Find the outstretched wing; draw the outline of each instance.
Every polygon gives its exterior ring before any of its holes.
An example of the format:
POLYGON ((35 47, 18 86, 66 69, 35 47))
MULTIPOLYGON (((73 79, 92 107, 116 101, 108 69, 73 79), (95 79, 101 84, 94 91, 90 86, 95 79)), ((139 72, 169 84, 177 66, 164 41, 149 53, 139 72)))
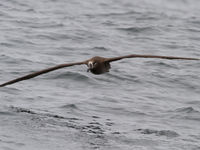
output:
POLYGON ((32 78, 33 78, 42 74, 43 74, 59 69, 66 67, 74 66, 75 65, 79 65, 86 64, 86 61, 82 61, 84 62, 71 63, 67 64, 62 64, 52 67, 36 72, 23 76, 19 78, 17 78, 15 79, 2 84, 0 86, 1 87, 8 85, 13 84, 20 81, 26 80, 32 78))
POLYGON ((167 59, 175 59, 190 60, 200 60, 200 59, 196 58, 192 58, 182 57, 166 56, 162 56, 152 55, 145 55, 131 54, 132 55, 128 55, 119 57, 108 58, 104 61, 109 62, 120 60, 126 58, 152 58, 167 59))

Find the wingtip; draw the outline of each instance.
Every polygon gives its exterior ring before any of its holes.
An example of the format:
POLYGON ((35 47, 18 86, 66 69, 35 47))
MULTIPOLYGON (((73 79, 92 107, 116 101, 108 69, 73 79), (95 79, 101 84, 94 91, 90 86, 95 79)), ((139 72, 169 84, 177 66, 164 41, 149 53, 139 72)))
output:
POLYGON ((0 84, 0 88, 5 86, 3 85, 3 83, 1 86, 0 84))
POLYGON ((4 83, 0 85, 0 88, 3 87, 7 86, 9 84, 6 83, 4 83))

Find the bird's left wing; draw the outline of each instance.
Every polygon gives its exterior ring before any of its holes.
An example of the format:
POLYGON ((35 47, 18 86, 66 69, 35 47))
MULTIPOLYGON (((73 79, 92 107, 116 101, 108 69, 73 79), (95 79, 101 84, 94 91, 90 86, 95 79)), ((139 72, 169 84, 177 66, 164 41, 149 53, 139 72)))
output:
POLYGON ((6 86, 7 85, 14 84, 14 83, 29 79, 33 78, 42 74, 43 74, 59 69, 66 67, 74 66, 75 65, 80 65, 88 63, 86 62, 88 61, 84 61, 82 62, 70 63, 66 64, 62 64, 52 67, 42 70, 26 75, 15 79, 4 83, 2 84, 0 84, 0 87, 6 86))

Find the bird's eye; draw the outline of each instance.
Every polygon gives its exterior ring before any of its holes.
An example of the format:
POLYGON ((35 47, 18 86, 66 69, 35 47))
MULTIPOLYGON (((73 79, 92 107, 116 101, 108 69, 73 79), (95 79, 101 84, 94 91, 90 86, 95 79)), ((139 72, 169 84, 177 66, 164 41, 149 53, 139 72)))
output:
POLYGON ((98 63, 96 62, 95 61, 93 65, 96 65, 98 63))

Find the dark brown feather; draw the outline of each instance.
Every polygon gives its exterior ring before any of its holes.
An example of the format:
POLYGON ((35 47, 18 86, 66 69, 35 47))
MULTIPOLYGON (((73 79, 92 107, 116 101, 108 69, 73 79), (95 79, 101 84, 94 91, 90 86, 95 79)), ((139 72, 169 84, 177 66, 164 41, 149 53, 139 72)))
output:
POLYGON ((97 56, 85 61, 81 62, 65 64, 62 64, 52 67, 36 72, 20 77, 2 84, 0 86, 1 87, 15 83, 21 81, 36 77, 37 76, 59 69, 66 67, 68 67, 76 65, 80 65, 84 64, 88 65, 88 62, 92 61, 97 63, 96 67, 92 69, 90 69, 91 72, 95 74, 101 74, 109 71, 110 67, 110 62, 120 60, 126 58, 151 58, 168 59, 174 59, 191 60, 200 60, 200 59, 196 58, 179 57, 169 56, 165 56, 149 55, 145 55, 131 54, 133 55, 119 56, 121 57, 106 58, 97 56))
POLYGON ((20 81, 26 80, 32 78, 33 78, 42 74, 43 74, 59 69, 66 67, 74 66, 75 65, 79 65, 86 64, 86 61, 82 61, 84 62, 71 63, 67 64, 62 64, 52 67, 36 72, 23 76, 19 78, 17 78, 15 79, 2 84, 0 86, 1 87, 8 85, 13 84, 20 81))
POLYGON ((132 54, 130 55, 122 56, 118 57, 108 58, 104 61, 110 62, 120 60, 126 58, 152 58, 167 59, 175 59, 190 60, 200 60, 200 59, 196 58, 192 58, 182 57, 166 56, 162 56, 152 55, 142 55, 136 54, 132 54))

